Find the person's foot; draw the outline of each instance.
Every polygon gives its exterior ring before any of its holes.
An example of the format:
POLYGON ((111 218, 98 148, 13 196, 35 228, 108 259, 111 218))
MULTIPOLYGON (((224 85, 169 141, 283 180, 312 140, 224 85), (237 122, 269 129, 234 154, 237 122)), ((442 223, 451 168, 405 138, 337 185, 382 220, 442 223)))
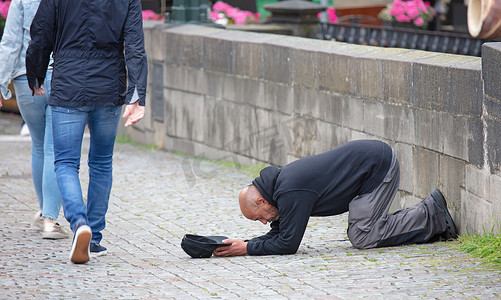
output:
POLYGON ((47 239, 61 239, 68 238, 68 235, 64 230, 56 221, 56 220, 46 217, 47 218, 43 218, 42 237, 42 238, 47 239))
POLYGON ((107 248, 106 248, 98 243, 96 243, 92 242, 90 245, 90 252, 92 257, 94 257, 103 256, 107 254, 107 248))
POLYGON ((42 211, 38 211, 33 217, 31 225, 31 228, 38 231, 42 231, 43 227, 43 224, 42 211))
POLYGON ((431 194, 432 197, 437 204, 441 209, 445 211, 445 215, 446 229, 443 233, 440 234, 440 238, 445 240, 449 240, 456 239, 457 237, 457 229, 453 220, 447 208, 447 204, 445 199, 443 195, 440 191, 439 189, 435 188, 431 194))
POLYGON ((92 235, 92 231, 88 225, 82 225, 78 226, 74 236, 72 246, 69 257, 71 262, 78 264, 87 263, 90 259, 90 248, 89 246, 92 235))

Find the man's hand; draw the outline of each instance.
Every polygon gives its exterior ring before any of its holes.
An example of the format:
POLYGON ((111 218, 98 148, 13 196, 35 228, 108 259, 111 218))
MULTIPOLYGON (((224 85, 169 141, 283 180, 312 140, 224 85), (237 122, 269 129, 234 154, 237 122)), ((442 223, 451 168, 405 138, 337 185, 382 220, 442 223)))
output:
POLYGON ((221 241, 224 243, 231 243, 231 245, 227 246, 221 246, 217 248, 214 252, 215 257, 216 256, 237 256, 246 255, 247 253, 247 242, 242 241, 234 239, 229 239, 221 241))
POLYGON ((41 88, 35 89, 34 94, 37 95, 45 95, 45 92, 43 86, 39 87, 41 88))
POLYGON ((125 127, 127 127, 134 124, 143 118, 145 111, 145 107, 143 106, 139 106, 138 102, 135 102, 135 103, 127 105, 123 114, 122 118, 127 118, 127 120, 125 124, 125 127))
POLYGON ((3 104, 2 105, 3 98, 1 94, 0 95, 0 108, 1 108, 3 104))

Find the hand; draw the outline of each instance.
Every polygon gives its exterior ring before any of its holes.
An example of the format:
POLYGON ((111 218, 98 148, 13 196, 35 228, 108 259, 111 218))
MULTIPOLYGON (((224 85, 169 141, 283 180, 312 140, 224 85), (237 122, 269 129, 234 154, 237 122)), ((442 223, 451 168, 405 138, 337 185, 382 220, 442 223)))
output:
POLYGON ((139 106, 138 102, 135 102, 135 103, 127 105, 123 114, 122 118, 127 118, 127 120, 125 124, 125 127, 127 127, 134 124, 140 120, 144 117, 145 110, 145 106, 139 106))
POLYGON ((236 256, 247 255, 247 242, 242 241, 234 239, 229 239, 221 241, 224 243, 231 243, 231 245, 227 246, 221 246, 215 249, 214 254, 216 256, 236 256))
POLYGON ((3 104, 2 105, 3 98, 1 94, 0 95, 0 108, 1 108, 3 104))
POLYGON ((42 85, 39 89, 35 89, 34 94, 37 95, 45 95, 45 92, 43 87, 42 85))

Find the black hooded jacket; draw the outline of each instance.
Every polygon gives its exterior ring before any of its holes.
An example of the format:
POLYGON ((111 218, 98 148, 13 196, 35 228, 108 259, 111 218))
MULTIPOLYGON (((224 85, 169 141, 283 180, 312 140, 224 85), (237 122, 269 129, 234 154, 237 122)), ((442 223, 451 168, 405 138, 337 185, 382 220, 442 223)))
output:
POLYGON ((358 195, 368 194, 381 184, 390 167, 392 158, 392 149, 384 142, 373 140, 357 140, 320 154, 300 159, 287 165, 281 169, 273 166, 264 168, 253 183, 268 202, 279 210, 280 216, 278 220, 271 223, 271 229, 267 234, 248 241, 247 250, 249 255, 294 254, 298 249, 305 231, 310 216, 329 216, 347 213, 350 201, 358 195))
POLYGON ((55 106, 72 107, 90 106, 94 107, 119 106, 130 101, 136 88, 139 98, 139 105, 144 106, 147 80, 147 62, 144 46, 144 35, 142 25, 142 13, 140 0, 109 0, 105 1, 87 0, 41 0, 36 14, 30 28, 31 39, 26 55, 26 67, 28 82, 31 89, 38 87, 44 82, 50 56, 53 52, 54 61, 51 92, 48 103, 55 106))

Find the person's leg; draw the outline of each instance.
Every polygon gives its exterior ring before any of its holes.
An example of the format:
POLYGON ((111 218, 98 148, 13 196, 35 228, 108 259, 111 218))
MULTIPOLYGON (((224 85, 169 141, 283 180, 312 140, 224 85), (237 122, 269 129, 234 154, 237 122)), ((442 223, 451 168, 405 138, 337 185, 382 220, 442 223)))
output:
POLYGON ((47 104, 47 99, 45 95, 37 95, 33 96, 31 91, 28 86, 27 77, 25 75, 17 77, 13 81, 14 87, 16 94, 16 99, 20 112, 30 131, 32 144, 31 147, 31 169, 33 182, 39 205, 40 210, 43 211, 43 175, 44 153, 45 118, 45 107, 47 104))
POLYGON ((75 108, 52 106, 51 109, 52 115, 54 151, 54 161, 57 180, 62 198, 64 214, 70 225, 71 230, 75 232, 78 226, 87 224, 87 210, 83 199, 79 175, 81 148, 85 126, 91 109, 83 107, 75 108))
POLYGON ((416 205, 398 211, 394 213, 388 214, 388 210, 395 195, 398 189, 400 178, 398 161, 394 155, 390 169, 382 184, 371 193, 359 196, 352 200, 349 207, 349 220, 348 235, 355 248, 371 248, 413 243, 424 243, 445 230, 445 213, 436 203, 430 195, 428 197, 416 205))
POLYGON ((94 109, 90 115, 88 123, 91 139, 88 162, 89 166, 89 182, 87 204, 87 211, 88 223, 92 230, 92 243, 99 244, 102 238, 101 232, 105 227, 105 216, 108 209, 108 205, 112 183, 112 169, 113 151, 122 107, 100 107, 94 109))
MULTIPOLYGON (((45 118, 44 153, 43 176, 43 196, 44 202, 43 217, 47 217, 57 221, 61 206, 61 196, 55 173, 54 160, 54 152, 52 124, 52 112, 50 106, 46 104, 45 111, 45 118)), ((51 73, 48 71, 44 86, 46 95, 50 95, 51 73)))

